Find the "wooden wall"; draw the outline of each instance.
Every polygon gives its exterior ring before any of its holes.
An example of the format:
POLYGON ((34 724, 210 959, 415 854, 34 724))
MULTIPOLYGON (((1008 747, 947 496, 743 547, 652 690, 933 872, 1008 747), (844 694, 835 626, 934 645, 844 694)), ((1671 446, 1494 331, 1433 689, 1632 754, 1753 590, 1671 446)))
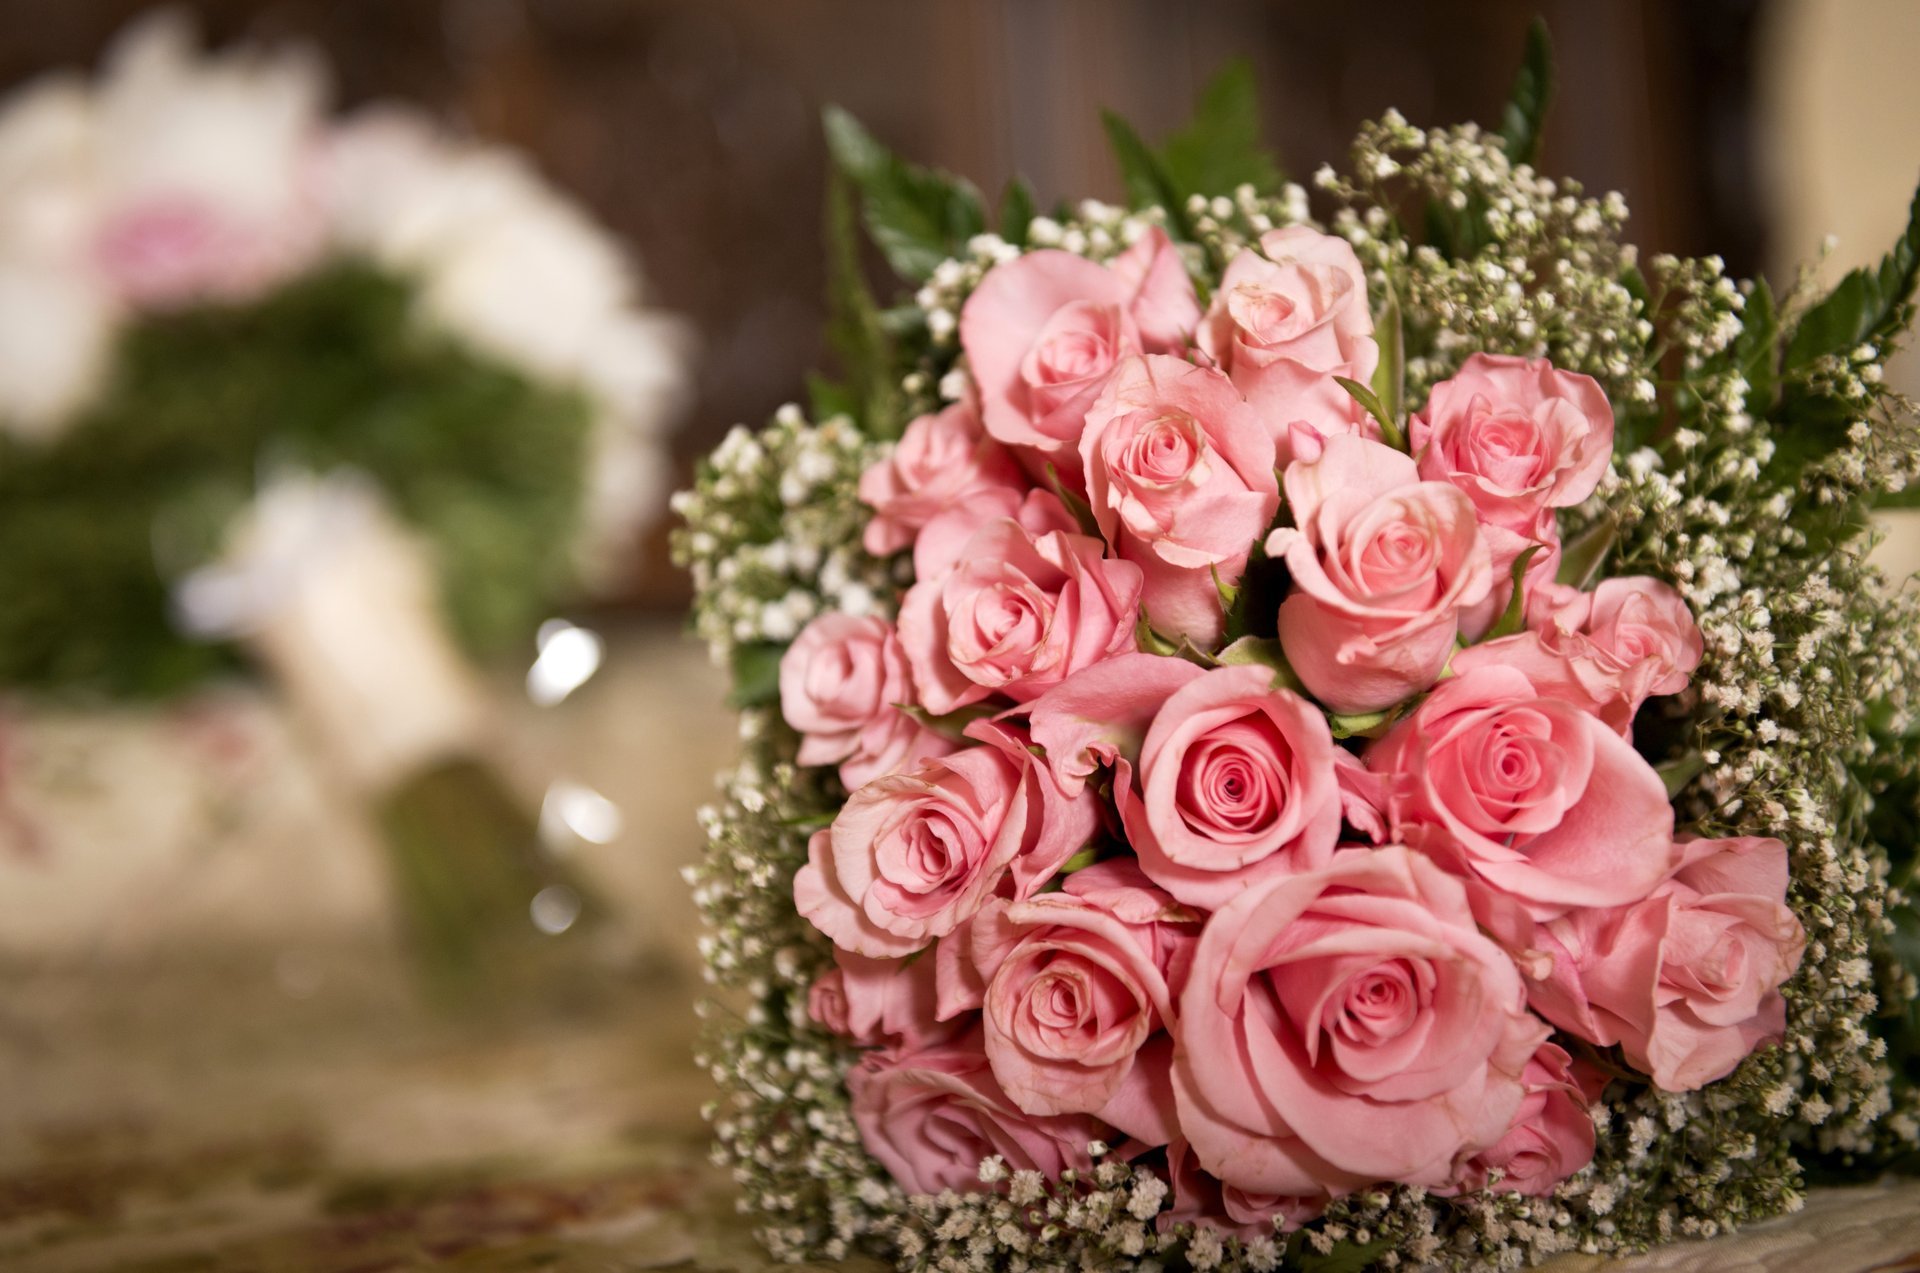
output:
MULTIPOLYGON (((1357 121, 1395 104, 1417 123, 1496 118, 1531 15, 1547 16, 1559 50, 1562 95, 1547 136, 1547 166, 1628 195, 1639 241, 1650 249, 1721 250, 1734 268, 1757 268, 1766 244, 1751 172, 1748 65, 1761 0, 1113 0, 205 0, 189 6, 214 36, 300 37, 318 42, 333 61, 344 103, 402 96, 446 111, 479 133, 519 144, 638 248, 657 299, 695 319, 706 344, 699 402, 678 449, 688 461, 735 421, 756 421, 797 393, 803 371, 821 357, 819 217, 823 155, 815 127, 820 104, 834 100, 857 112, 890 145, 995 188, 1017 170, 1047 198, 1119 194, 1097 123, 1103 105, 1130 115, 1150 138, 1181 121, 1198 85, 1227 57, 1248 56, 1259 71, 1267 134, 1295 175, 1339 156, 1357 121)), ((143 6, 126 0, 0 0, 0 86, 49 66, 91 61, 118 24, 143 6)), ((673 605, 677 583, 655 569, 646 599, 673 605)))

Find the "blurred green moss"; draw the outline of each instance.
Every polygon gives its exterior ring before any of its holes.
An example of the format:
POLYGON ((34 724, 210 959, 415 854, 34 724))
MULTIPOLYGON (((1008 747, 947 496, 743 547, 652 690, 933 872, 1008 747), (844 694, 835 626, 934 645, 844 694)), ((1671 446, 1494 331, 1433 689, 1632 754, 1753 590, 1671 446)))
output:
POLYGON ((50 444, 0 433, 0 686, 142 698, 170 694, 239 664, 234 650, 184 638, 169 619, 169 590, 178 575, 214 556, 225 528, 265 476, 285 470, 356 470, 379 482, 393 508, 432 545, 451 629, 475 656, 495 655, 523 639, 567 587, 590 418, 589 402, 576 390, 537 382, 418 320, 409 281, 357 261, 312 274, 251 305, 201 307, 142 319, 124 332, 107 389, 50 444))

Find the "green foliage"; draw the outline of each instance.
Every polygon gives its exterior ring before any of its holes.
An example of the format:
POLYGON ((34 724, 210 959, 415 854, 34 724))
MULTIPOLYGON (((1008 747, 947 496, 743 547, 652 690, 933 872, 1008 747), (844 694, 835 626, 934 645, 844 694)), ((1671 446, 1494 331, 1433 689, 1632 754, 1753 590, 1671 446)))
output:
POLYGON ((1765 396, 1780 426, 1776 431, 1777 448, 1768 472, 1782 482, 1795 483, 1806 468, 1819 462, 1844 443, 1848 427, 1862 415, 1862 404, 1850 398, 1846 390, 1851 374, 1834 375, 1835 359, 1844 361, 1861 345, 1883 346, 1901 336, 1913 321, 1913 294, 1920 277, 1920 190, 1916 190, 1905 231, 1876 267, 1851 270, 1831 292, 1804 311, 1788 336, 1775 374, 1771 360, 1772 349, 1759 343, 1776 339, 1778 316, 1771 311, 1771 295, 1760 298, 1768 307, 1760 317, 1752 354, 1767 386, 1778 390, 1765 396))
POLYGON ((1503 110, 1500 129, 1508 157, 1516 164, 1533 164, 1537 158, 1544 121, 1554 93, 1555 81, 1551 43, 1545 20, 1537 16, 1529 27, 1522 61, 1503 110))
POLYGON ((1380 426, 1386 444, 1396 450, 1404 452, 1408 450, 1407 439, 1399 423, 1373 389, 1350 378, 1339 376, 1332 377, 1380 426))
POLYGON ((735 647, 730 655, 733 687, 729 701, 737 710, 773 704, 779 697, 778 677, 780 660, 786 648, 785 644, 770 642, 749 642, 735 647))
POLYGON ((1790 370, 1805 369, 1820 357, 1845 353, 1861 344, 1883 340, 1905 330, 1912 320, 1912 299, 1920 267, 1920 189, 1916 189, 1905 230, 1876 268, 1851 270, 1828 296, 1807 310, 1796 325, 1785 352, 1785 364, 1790 370))
POLYGON ((1381 1238, 1365 1244, 1349 1240, 1334 1243, 1326 1253, 1317 1252, 1299 1232, 1288 1241, 1283 1268, 1292 1273, 1365 1273, 1392 1245, 1381 1238))
POLYGON ((0 685, 144 696, 175 692, 236 662, 232 651, 188 642, 168 622, 170 577, 211 557, 233 512, 244 506, 262 477, 284 468, 360 470, 378 482, 397 512, 431 542, 453 628, 472 651, 487 654, 524 637, 566 580, 590 409, 579 395, 538 385, 414 321, 411 285, 365 265, 343 265, 304 279, 251 306, 199 308, 146 319, 124 333, 111 386, 56 441, 41 445, 0 433, 0 662, 0 685))
POLYGON ((944 715, 937 715, 918 705, 909 703, 895 703, 895 707, 906 716, 945 739, 958 745, 966 745, 968 738, 966 731, 976 721, 993 718, 1001 709, 992 703, 973 704, 961 707, 944 715))
POLYGON ((1067 486, 1054 465, 1050 461, 1045 467, 1048 488, 1058 498, 1084 534, 1097 537, 1102 533, 1092 509, 1085 498, 1067 486))
POLYGON ((1230 601, 1224 598, 1224 638, 1230 643, 1247 636, 1272 637, 1277 634, 1277 610, 1287 591, 1290 577, 1284 558, 1268 558, 1263 539, 1254 541, 1245 570, 1233 588, 1230 601))
POLYGON ((1221 650, 1215 659, 1220 666, 1248 665, 1265 667, 1273 673, 1274 688, 1284 688, 1299 693, 1306 693, 1305 687, 1292 668, 1277 637, 1244 636, 1234 641, 1221 650))
POLYGON ((1001 199, 998 217, 998 231, 1001 237, 1009 243, 1019 247, 1027 247, 1030 224, 1036 215, 1034 198, 1031 188, 1022 178, 1016 176, 1008 182, 1001 199))
POLYGON ((1486 641, 1496 640, 1519 633, 1525 626, 1524 612, 1525 602, 1524 578, 1530 563, 1544 546, 1536 543, 1529 546, 1518 555, 1512 564, 1510 580, 1511 590, 1507 604, 1499 618, 1481 640, 1486 641))
MULTIPOLYGON (((1551 104, 1555 85, 1551 44, 1545 21, 1537 17, 1529 28, 1521 64, 1502 112, 1499 130, 1507 156, 1515 164, 1534 164, 1537 159, 1546 113, 1551 104)), ((1470 200, 1467 207, 1455 208, 1436 200, 1429 200, 1424 211, 1426 241, 1450 259, 1458 260, 1472 257, 1491 242, 1485 224, 1486 205, 1470 200)))
POLYGON ((1404 316, 1389 274, 1387 299, 1376 317, 1375 331, 1380 353, 1371 388, 1382 405, 1384 416, 1397 421, 1406 414, 1406 346, 1404 316))
POLYGON ((837 170, 829 176, 825 225, 828 266, 828 342, 840 360, 845 379, 837 385, 815 378, 812 387, 812 402, 818 419, 842 413, 852 415, 874 438, 896 437, 903 428, 895 345, 862 271, 851 195, 847 179, 837 170))
POLYGON ((968 239, 984 230, 985 218, 978 190, 961 178, 906 162, 881 145, 850 113, 829 105, 822 116, 826 137, 835 168, 858 190, 866 229, 898 275, 912 282, 924 281, 942 260, 959 254, 968 239))
POLYGON ((1738 368, 1749 384, 1747 411, 1757 417, 1764 417, 1772 411, 1778 398, 1780 379, 1780 320, 1772 290, 1764 279, 1756 279, 1747 298, 1742 314, 1742 332, 1734 343, 1733 352, 1738 368))
POLYGON ((1555 582, 1584 590, 1589 588, 1614 546, 1618 536, 1618 525, 1612 518, 1603 517, 1584 530, 1564 546, 1555 582))
POLYGON ((1179 199, 1162 160, 1139 136, 1128 121, 1110 110, 1102 113, 1103 124, 1122 176, 1130 206, 1137 208, 1163 207, 1168 215, 1170 228, 1181 237, 1191 238, 1191 230, 1183 200, 1179 199))
POLYGON ((1251 185, 1258 195, 1271 195, 1279 190, 1283 177, 1272 156, 1262 146, 1254 78, 1250 62, 1238 58, 1224 66, 1204 88, 1190 125, 1166 139, 1160 153, 1162 166, 1178 195, 1213 195, 1231 193, 1242 185, 1251 185))
POLYGON ((1193 237, 1185 206, 1190 196, 1230 194, 1243 184, 1266 196, 1280 189, 1282 172, 1260 141, 1258 107, 1251 64, 1240 59, 1225 66, 1203 90, 1193 118, 1185 128, 1169 137, 1158 152, 1146 144, 1128 122, 1112 111, 1103 112, 1103 121, 1133 208, 1162 207, 1167 211, 1170 230, 1185 238, 1193 237))
POLYGON ((1373 712, 1329 715, 1329 724, 1332 735, 1336 740, 1363 737, 1371 739, 1380 737, 1400 714, 1400 709, 1395 708, 1373 712))

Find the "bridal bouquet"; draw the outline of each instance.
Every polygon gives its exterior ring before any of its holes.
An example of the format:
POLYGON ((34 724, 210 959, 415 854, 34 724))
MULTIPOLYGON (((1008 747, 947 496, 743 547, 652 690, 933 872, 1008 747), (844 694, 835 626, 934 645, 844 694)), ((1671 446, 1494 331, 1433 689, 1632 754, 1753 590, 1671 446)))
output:
POLYGON ((1876 1168, 1920 1144, 1914 1006, 1920 930, 1908 898, 1920 815, 1916 609, 1869 568, 1870 514, 1920 473, 1915 413, 1879 376, 1911 318, 1920 229, 1829 293, 1728 279, 1718 260, 1640 259, 1622 239, 1627 208, 1532 167, 1551 68, 1537 31, 1500 130, 1417 128, 1394 113, 1362 129, 1344 172, 1322 168, 1310 197, 1258 150, 1245 70, 1216 81, 1192 126, 1157 149, 1108 119, 1132 203, 1039 213, 1015 184, 992 231, 970 186, 895 158, 832 112, 835 332, 848 374, 756 435, 735 431, 680 500, 699 631, 733 668, 746 756, 704 819, 712 849, 694 876, 712 979, 745 995, 710 1012, 717 1144, 773 1252, 794 1258, 868 1251, 923 1269, 1512 1267, 1558 1251, 1623 1252, 1795 1209, 1811 1174, 1876 1168), (854 264, 855 195, 867 232, 914 293, 883 308, 854 264))
MULTIPOLYGON (((201 52, 184 22, 164 13, 129 30, 95 80, 58 76, 27 85, 0 107, 0 689, 29 691, 42 704, 144 701, 195 689, 249 660, 306 724, 325 768, 359 797, 388 852, 394 893, 430 984, 449 1001, 505 1000, 544 942, 592 913, 591 894, 556 852, 571 843, 532 818, 486 755, 492 718, 467 656, 528 647, 556 603, 631 569, 638 523, 664 506, 667 435, 687 386, 682 325, 641 305, 638 278, 613 239, 511 152, 456 138, 417 114, 388 107, 337 120, 326 113, 321 69, 300 50, 201 52)), ((592 672, 601 650, 593 635, 559 622, 541 628, 535 696, 552 703, 592 672)), ((91 788, 55 807, 136 801, 149 786, 113 768, 118 749, 100 746, 79 775, 46 765, 46 785, 91 788)), ((58 847, 27 865, 42 896, 65 882, 83 900, 107 890, 83 868, 62 870, 58 847)), ((38 720, 0 747, 0 795, 12 756, 38 751, 38 720)), ((155 852, 114 858, 122 886, 155 852)), ((210 811, 201 846, 223 836, 210 811)), ((102 741, 128 731, 109 715, 102 741)), ((129 827, 165 825, 129 812, 129 827)))
MULTIPOLYGON (((636 276, 611 238, 511 152, 454 138, 420 115, 394 107, 329 118, 322 68, 301 49, 201 52, 180 15, 161 13, 125 33, 95 80, 57 74, 25 86, 0 106, 0 593, 0 685, 141 695, 177 690, 226 665, 222 650, 184 637, 170 620, 178 581, 220 555, 257 495, 304 475, 354 472, 434 555, 440 602, 468 650, 518 648, 571 580, 606 582, 630 567, 637 524, 663 505, 668 467, 664 442, 685 391, 685 336, 677 322, 640 306, 636 276)), ((225 632, 234 616, 187 614, 189 626, 225 632)))

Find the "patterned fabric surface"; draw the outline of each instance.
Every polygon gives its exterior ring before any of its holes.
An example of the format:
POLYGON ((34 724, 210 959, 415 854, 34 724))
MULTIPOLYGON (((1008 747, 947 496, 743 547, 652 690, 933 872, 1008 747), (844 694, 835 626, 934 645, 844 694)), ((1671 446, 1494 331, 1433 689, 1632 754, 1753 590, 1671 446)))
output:
MULTIPOLYGON (((625 919, 578 965, 557 969, 545 1001, 478 1023, 421 1012, 381 908, 378 852, 363 831, 329 815, 326 779, 301 767, 302 734, 258 696, 213 699, 165 716, 12 714, 0 726, 8 783, 0 783, 0 982, 0 1268, 28 1273, 407 1270, 455 1263, 468 1270, 773 1270, 737 1221, 730 1182, 707 1164, 706 1077, 693 1065, 698 987, 684 971, 694 920, 675 868, 694 852, 691 812, 732 745, 718 685, 699 651, 670 632, 617 639, 603 678, 558 711, 535 712, 502 683, 509 766, 529 791, 562 774, 595 785, 625 809, 627 832, 586 859, 625 919), (140 796, 114 785, 124 773, 141 774, 140 796)), ((1920 1181, 1814 1193, 1799 1215, 1715 1242, 1681 1244, 1620 1265, 1564 1256, 1551 1273, 1776 1273, 1920 1270, 1920 1181)))

